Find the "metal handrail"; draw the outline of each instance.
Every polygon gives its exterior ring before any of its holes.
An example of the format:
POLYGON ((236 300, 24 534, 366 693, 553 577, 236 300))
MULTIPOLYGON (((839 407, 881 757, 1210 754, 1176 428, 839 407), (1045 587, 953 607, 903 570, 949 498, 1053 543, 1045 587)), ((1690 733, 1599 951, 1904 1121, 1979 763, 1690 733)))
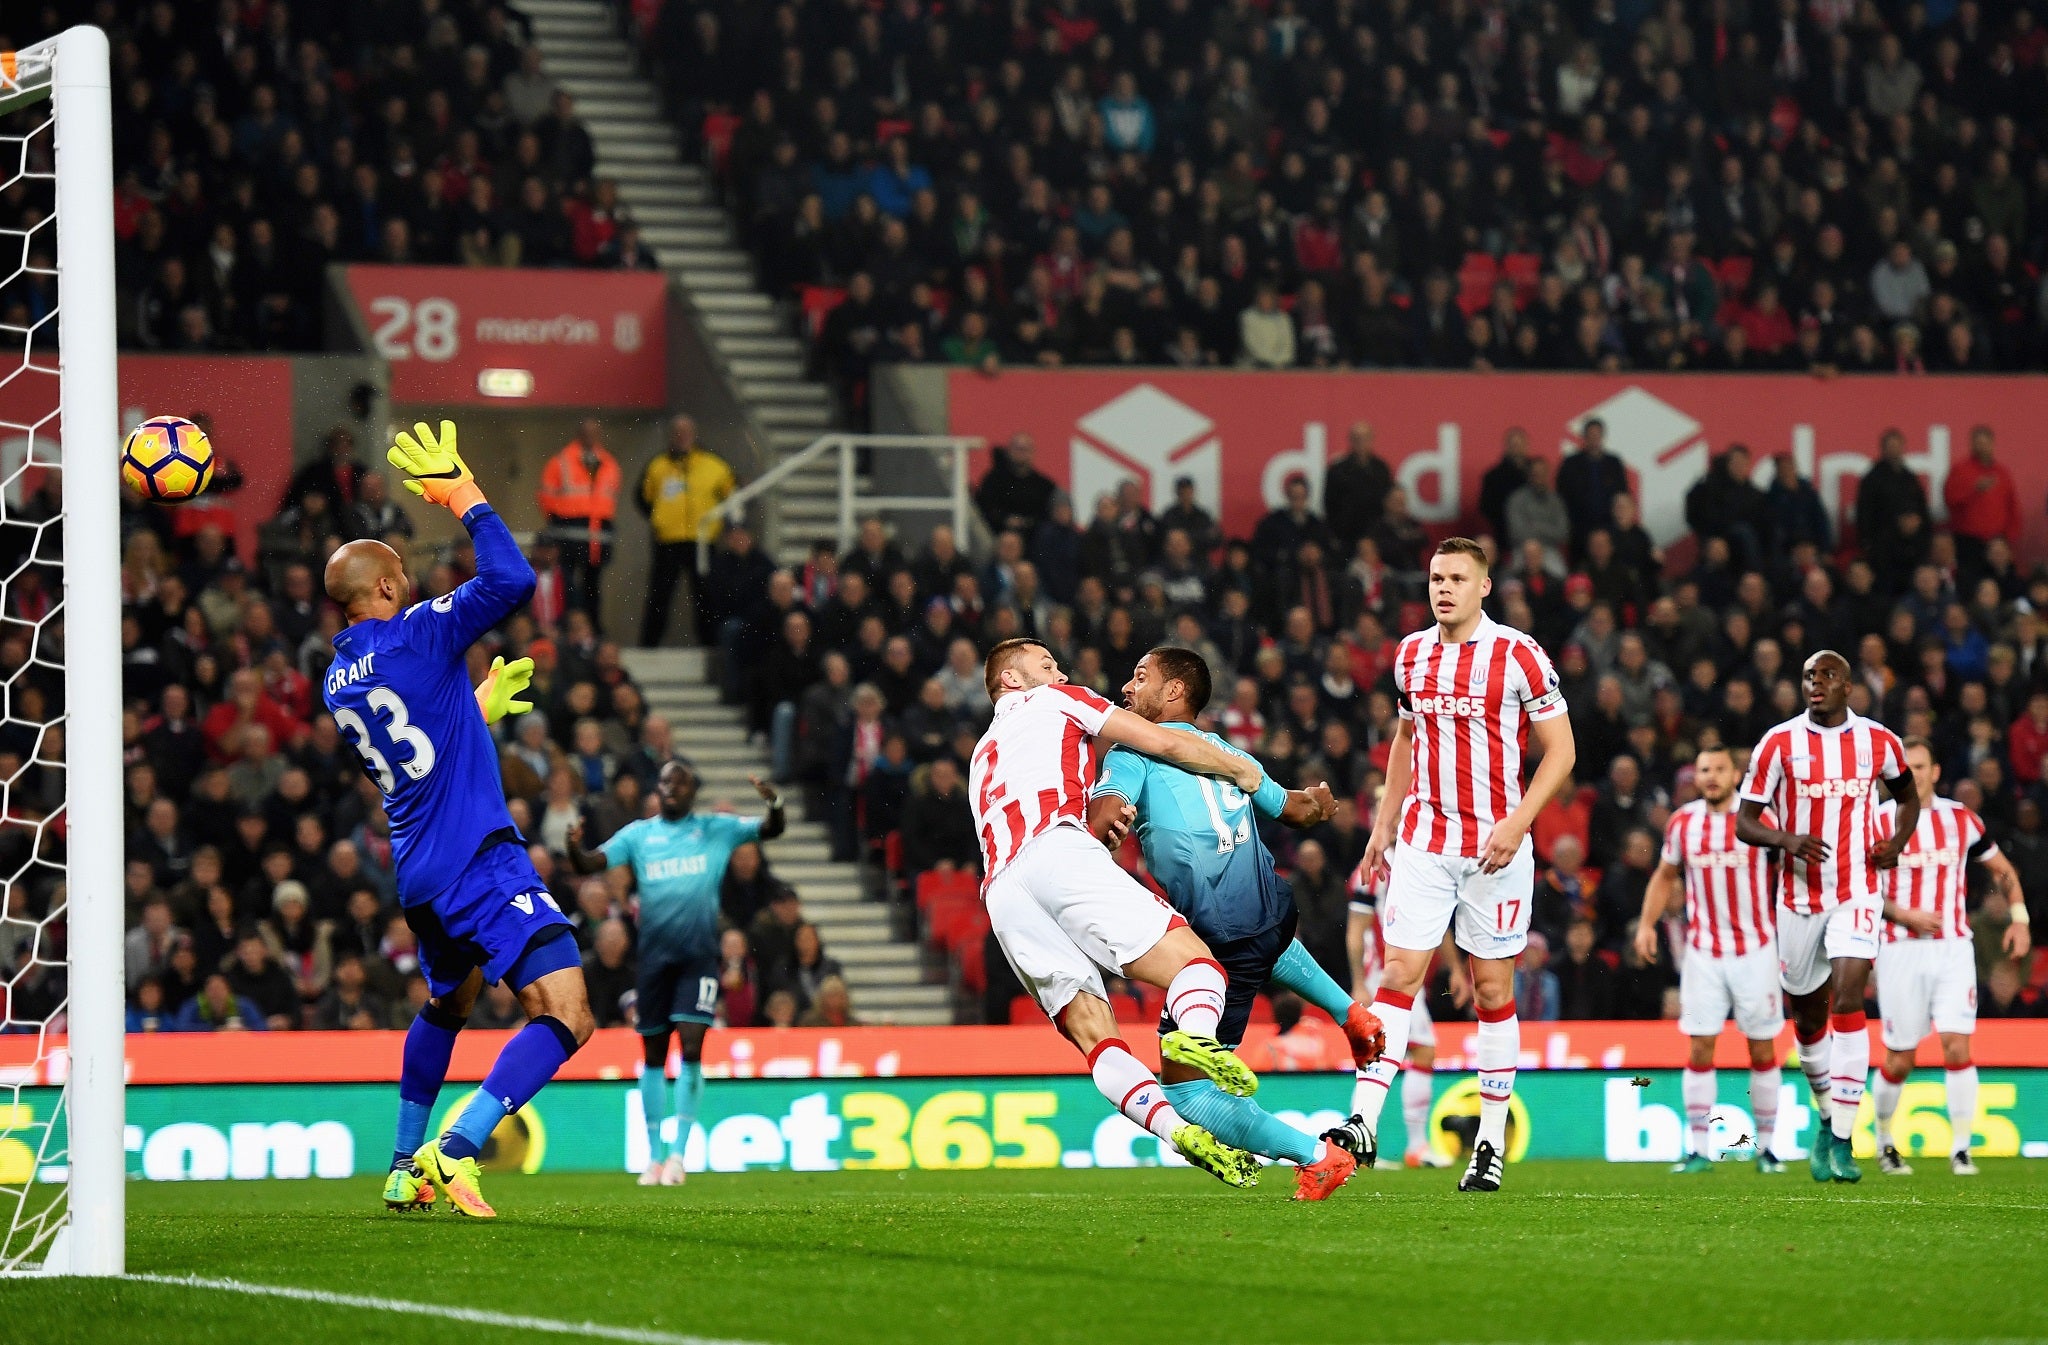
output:
POLYGON ((925 450, 945 450, 951 458, 948 493, 942 496, 866 496, 858 502, 869 508, 951 509, 956 540, 968 538, 973 518, 968 487, 968 454, 987 445, 979 436, 899 434, 857 434, 837 432, 825 434, 743 487, 701 518, 697 530, 699 574, 709 573, 711 525, 716 521, 738 522, 748 504, 818 458, 836 449, 840 454, 839 483, 838 549, 843 555, 854 539, 856 451, 862 448, 925 450))

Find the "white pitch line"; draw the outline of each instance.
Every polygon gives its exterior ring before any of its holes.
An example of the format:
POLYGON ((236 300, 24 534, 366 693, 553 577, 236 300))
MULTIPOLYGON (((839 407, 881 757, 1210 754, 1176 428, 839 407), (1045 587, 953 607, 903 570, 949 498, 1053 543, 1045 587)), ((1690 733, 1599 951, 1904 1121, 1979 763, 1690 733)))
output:
POLYGON ((756 1343, 636 1328, 505 1313, 295 1287, 251 1283, 233 1279, 131 1273, 124 1278, 143 1283, 220 1291, 258 1297, 271 1297, 328 1306, 439 1318, 490 1327, 630 1342, 634 1345, 761 1345, 756 1343))

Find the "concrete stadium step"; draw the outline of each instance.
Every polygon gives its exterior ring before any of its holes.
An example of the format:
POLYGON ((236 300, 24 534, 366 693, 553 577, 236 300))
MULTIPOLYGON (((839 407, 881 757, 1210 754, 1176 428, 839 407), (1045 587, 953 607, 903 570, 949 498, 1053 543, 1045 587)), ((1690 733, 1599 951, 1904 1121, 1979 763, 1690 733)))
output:
POLYGON ((781 358, 750 355, 728 350, 727 368, 744 386, 750 380, 792 379, 801 378, 804 366, 803 361, 793 355, 781 358))
POLYGON ((706 329, 721 345, 735 337, 745 340, 768 341, 787 341, 782 321, 771 312, 763 311, 757 313, 708 310, 699 302, 700 321, 706 329))
POLYGON ((741 376, 734 370, 736 387, 742 396, 751 399, 789 403, 829 403, 830 397, 829 390, 822 384, 802 380, 799 372, 782 378, 741 376))

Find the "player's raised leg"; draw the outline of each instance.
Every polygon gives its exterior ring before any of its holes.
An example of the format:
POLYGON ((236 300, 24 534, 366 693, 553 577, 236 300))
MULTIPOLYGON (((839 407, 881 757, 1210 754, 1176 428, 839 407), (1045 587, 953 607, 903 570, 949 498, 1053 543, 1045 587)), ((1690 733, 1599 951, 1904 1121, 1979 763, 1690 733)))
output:
POLYGON ((1385 1050, 1383 1025, 1367 1007, 1342 988, 1297 939, 1290 940, 1271 970, 1270 984, 1293 992, 1329 1015, 1346 1033, 1356 1069, 1363 1071, 1385 1050))
POLYGON ((1190 1067, 1213 1080, 1224 1092, 1249 1097, 1258 1087, 1257 1075, 1217 1038, 1229 986, 1228 974, 1189 925, 1171 924, 1163 937, 1146 952, 1121 968, 1128 978, 1166 990, 1165 1013, 1176 1026, 1161 1037, 1161 1058, 1190 1067))

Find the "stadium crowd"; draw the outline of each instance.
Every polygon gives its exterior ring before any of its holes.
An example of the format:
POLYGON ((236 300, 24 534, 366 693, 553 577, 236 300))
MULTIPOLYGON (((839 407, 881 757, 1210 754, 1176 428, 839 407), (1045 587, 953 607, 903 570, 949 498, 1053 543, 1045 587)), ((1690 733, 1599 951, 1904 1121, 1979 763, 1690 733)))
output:
MULTIPOLYGON (((126 846, 126 977, 130 1031, 179 1031, 406 1028, 427 997, 413 934, 397 905, 388 822, 377 790, 321 705, 319 690, 342 618, 319 588, 324 559, 343 539, 378 536, 412 558, 422 599, 446 594, 474 568, 468 545, 436 554, 413 547, 410 523, 342 431, 294 477, 280 519, 262 529, 255 563, 238 558, 221 526, 179 527, 193 516, 130 501, 124 518, 122 655, 126 846)), ((556 543, 544 534, 534 544, 536 599, 472 652, 479 678, 493 655, 533 658, 532 710, 500 724, 504 786, 537 868, 573 921, 601 1026, 633 1022, 637 912, 625 868, 578 879, 565 860, 567 831, 580 820, 588 847, 655 807, 654 778, 675 752, 687 750, 645 700, 566 579, 556 543)), ((62 575, 53 566, 56 478, 46 475, 0 527, 0 561, 9 575, 0 632, 7 714, 0 724, 0 777, 8 781, 0 827, 0 1031, 33 1031, 64 1001, 63 920, 44 920, 60 902, 65 829, 46 820, 63 797, 62 748, 46 724, 63 711, 63 663, 44 646, 62 575)), ((840 968, 759 846, 736 851, 723 884, 722 1022, 736 1026, 843 1025, 856 1020, 840 968)), ((525 1019, 516 999, 500 985, 480 998, 472 1023, 503 1028, 525 1019)))
MULTIPOLYGON (((524 17, 496 0, 404 0, 362 5, 290 5, 281 0, 230 0, 203 6, 160 0, 56 1, 0 17, 0 45, 10 50, 79 22, 94 22, 110 34, 113 55, 118 317, 123 347, 172 351, 320 349, 326 265, 332 262, 650 268, 655 264, 610 181, 594 177, 595 151, 570 97, 544 75, 524 17)), ((54 300, 53 276, 32 274, 54 258, 54 233, 32 183, 13 175, 0 190, 0 227, 24 230, 26 271, 0 288, 0 323, 27 328, 49 314, 54 300)), ((45 113, 13 115, 6 133, 26 135, 45 113)), ((49 149, 34 141, 31 168, 49 149)))
POLYGON ((642 21, 645 47, 680 124, 720 165, 766 281, 819 317, 817 358, 857 403, 868 366, 878 361, 1563 369, 1779 369, 1940 372, 2041 367, 2048 237, 2048 36, 2029 4, 1635 0, 1364 5, 1353 0, 902 0, 880 4, 668 0, 642 21))
MULTIPOLYGON (((1533 938, 1517 999, 1529 1018, 1653 1018, 1676 1015, 1675 912, 1652 963, 1634 953, 1633 930, 1671 808, 1688 799, 1696 749, 1723 742, 1744 755, 1769 726, 1800 712, 1797 675, 1808 652, 1833 646, 1855 665, 1854 710, 1934 741, 1947 790, 1983 815, 2035 899, 2048 892, 2048 571, 2015 566, 2020 508, 1991 432, 1980 429, 1945 481, 1945 526, 1892 433, 1862 483, 1846 539, 1788 458, 1777 461, 1764 489, 1747 448, 1730 445, 1686 497, 1693 555, 1676 566, 1642 529, 1627 473, 1594 421, 1580 450, 1552 468, 1514 431, 1486 476, 1480 510, 1496 565, 1491 614, 1554 649, 1578 744, 1579 780, 1539 816, 1533 938)), ((979 864, 961 769, 990 714, 980 657, 995 641, 1024 633, 1045 641, 1072 678, 1114 698, 1146 649, 1163 640, 1192 646, 1210 662, 1218 690, 1204 720, 1291 786, 1325 779, 1342 801, 1336 819, 1302 835, 1273 826, 1266 835, 1295 890, 1302 942, 1342 984, 1356 979, 1346 940, 1349 877, 1363 850, 1397 715, 1388 670, 1400 637, 1429 619, 1419 599, 1431 538, 1410 514, 1365 424, 1327 471, 1320 500, 1300 476, 1248 538, 1224 538, 1185 482, 1172 506, 1154 515, 1132 486, 1094 501, 1085 527, 1020 436, 998 452, 975 497, 998 542, 986 561, 970 561, 944 526, 908 555, 870 518, 844 557, 821 544, 802 570, 776 570, 738 529, 719 548, 705 597, 725 649, 727 689, 771 742, 778 776, 803 782, 843 847, 886 865, 912 890, 927 873, 970 872, 979 864)), ((2027 1015, 2048 1010, 2048 958, 2015 966, 2000 951, 2005 902, 1979 890, 1975 912, 1984 1012, 2027 1015)), ((988 1019, 1007 1022, 1015 989, 997 952, 953 947, 988 1019)))

